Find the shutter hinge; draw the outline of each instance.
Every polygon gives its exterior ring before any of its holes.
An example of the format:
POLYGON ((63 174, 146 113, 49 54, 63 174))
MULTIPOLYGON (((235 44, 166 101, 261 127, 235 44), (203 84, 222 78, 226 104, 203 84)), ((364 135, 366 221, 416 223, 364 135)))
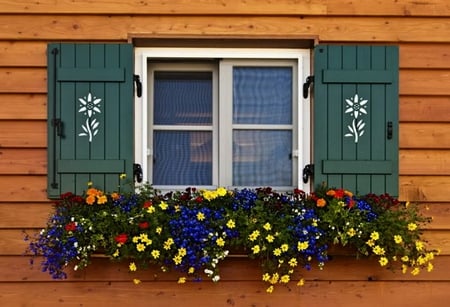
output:
POLYGON ((308 94, 310 85, 314 82, 314 76, 308 76, 306 79, 305 83, 303 85, 303 97, 304 99, 308 98, 308 94))
POLYGON ((306 164, 303 170, 303 182, 306 183, 307 183, 310 176, 311 178, 314 174, 314 164, 306 164))
POLYGON ((134 74, 133 79, 136 84, 136 93, 137 97, 141 97, 142 95, 142 84, 140 80, 140 76, 139 75, 135 75, 134 74))
POLYGON ((140 164, 134 163, 133 166, 133 175, 136 181, 136 182, 141 183, 143 179, 143 173, 142 168, 140 164))

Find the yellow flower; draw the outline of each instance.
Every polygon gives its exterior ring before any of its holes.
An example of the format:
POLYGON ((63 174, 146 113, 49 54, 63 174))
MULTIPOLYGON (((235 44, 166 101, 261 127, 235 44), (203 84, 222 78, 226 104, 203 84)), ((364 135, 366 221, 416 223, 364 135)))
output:
POLYGON ((375 242, 371 239, 367 241, 366 244, 371 247, 373 247, 375 244, 375 242))
POLYGON ((409 261, 409 257, 406 255, 404 256, 400 259, 404 262, 408 262, 409 261))
POLYGON ((137 279, 133 279, 133 283, 136 285, 140 284, 141 282, 141 280, 137 279))
POLYGON ((138 243, 136 246, 137 251, 139 252, 143 252, 145 249, 145 245, 141 243, 138 243))
POLYGON ((424 248, 424 243, 420 241, 416 241, 415 244, 416 250, 418 251, 422 251, 424 248))
POLYGON ((157 227, 155 231, 157 234, 161 234, 162 232, 162 227, 157 227))
POLYGON ((309 245, 308 241, 302 242, 299 241, 297 245, 297 247, 298 251, 302 251, 306 250, 309 246, 309 245))
POLYGON ((430 261, 427 266, 427 272, 431 272, 433 269, 434 268, 432 263, 430 261))
POLYGON ((151 255, 152 255, 154 259, 158 259, 160 255, 160 254, 159 250, 152 250, 151 255))
POLYGON ((289 275, 283 275, 280 280, 281 283, 287 283, 291 280, 290 279, 289 275))
POLYGON ((186 277, 181 277, 178 279, 178 283, 180 284, 184 284, 186 281, 186 277))
POLYGON ((133 244, 134 243, 138 243, 139 239, 139 237, 138 236, 134 236, 132 239, 133 244))
POLYGON ((185 256, 187 252, 185 248, 179 248, 178 253, 179 255, 183 257, 184 256, 185 256))
POLYGON ((155 212, 156 210, 157 209, 153 206, 151 206, 147 208, 147 212, 151 214, 155 212))
POLYGON ((126 178, 126 174, 125 173, 121 173, 123 174, 120 174, 119 178, 122 180, 126 178))
POLYGON ((266 289, 267 294, 268 293, 272 293, 274 289, 273 285, 272 285, 270 286, 266 289))
POLYGON ((302 278, 298 281, 297 286, 303 286, 305 282, 303 278, 302 278))
POLYGON ((119 255, 119 249, 116 249, 116 250, 113 254, 112 256, 114 257, 118 257, 119 255))
POLYGON ((375 241, 379 239, 379 233, 377 232, 372 232, 370 236, 371 239, 375 241))
POLYGON ((174 260, 175 265, 177 265, 181 264, 182 260, 182 257, 179 255, 175 255, 177 256, 173 257, 173 262, 174 260))
POLYGON ((226 226, 231 229, 235 228, 235 223, 233 219, 231 219, 227 222, 226 226))
POLYGON ((270 274, 266 273, 264 273, 262 277, 262 280, 266 282, 270 280, 270 274))
POLYGON ((205 219, 205 215, 201 212, 198 212, 196 216, 197 218, 197 220, 202 221, 205 219))
POLYGON ((296 267, 298 264, 297 259, 295 258, 291 258, 289 261, 289 265, 292 267, 296 267))
POLYGON ((216 244, 221 247, 223 247, 225 244, 225 240, 222 238, 220 237, 216 239, 216 244))
POLYGON ((87 186, 90 187, 93 185, 93 182, 89 181, 88 183, 87 181, 87 186))
POLYGON ((271 284, 275 284, 277 283, 279 279, 279 275, 278 273, 274 273, 271 278, 270 281, 271 284))
POLYGON ((418 225, 417 227, 417 224, 413 223, 409 223, 407 227, 409 231, 413 231, 417 229, 418 225))
POLYGON ((137 269, 137 267, 134 262, 131 262, 129 265, 129 270, 132 271, 136 271, 137 269))
POLYGON ((401 236, 399 235, 394 235, 394 239, 395 243, 400 244, 404 241, 403 240, 401 236))
POLYGON ((420 268, 417 267, 415 268, 411 271, 411 273, 414 277, 415 276, 419 274, 420 272, 420 268))
POLYGON ((408 266, 407 268, 407 265, 403 264, 402 267, 402 273, 405 274, 406 274, 408 266))
POLYGON ((355 229, 354 228, 350 228, 347 232, 347 234, 351 237, 353 237, 356 233, 355 229))
POLYGON ((284 252, 288 251, 289 247, 289 245, 287 244, 282 244, 281 246, 281 250, 284 252))
POLYGON ((266 236, 266 240, 270 243, 272 243, 274 240, 274 236, 269 234, 269 235, 266 236))
POLYGON ((219 187, 216 191, 219 196, 225 196, 227 194, 227 190, 225 188, 221 187, 219 187))
POLYGON ((169 250, 170 249, 172 244, 174 244, 174 240, 172 238, 168 238, 164 243, 163 246, 165 250, 169 250))
POLYGON ((271 229, 271 224, 267 222, 267 223, 264 224, 263 227, 266 231, 270 231, 271 229))
POLYGON ((276 248, 275 250, 274 248, 273 254, 276 256, 280 256, 282 252, 280 248, 276 248))
POLYGON ((383 266, 387 265, 388 261, 389 260, 385 257, 381 257, 379 260, 380 265, 383 266))
POLYGON ((162 201, 159 205, 159 206, 162 210, 166 210, 168 208, 168 204, 166 202, 162 201))
POLYGON ((377 247, 376 245, 373 249, 373 252, 377 255, 384 255, 385 253, 385 252, 384 248, 381 248, 381 247, 377 245, 377 247))
POLYGON ((103 196, 98 197, 97 202, 99 204, 105 204, 107 201, 107 197, 105 195, 101 195, 103 196))
POLYGON ((258 254, 260 251, 260 246, 258 245, 256 245, 252 247, 253 254, 258 254))
POLYGON ((410 204, 410 202, 408 201, 405 203, 405 207, 408 208, 410 204))
POLYGON ((254 230, 249 236, 249 240, 251 241, 255 241, 258 237, 260 234, 260 232, 258 230, 254 230))
POLYGON ((193 274, 195 272, 195 268, 194 267, 190 267, 188 270, 188 274, 193 274))

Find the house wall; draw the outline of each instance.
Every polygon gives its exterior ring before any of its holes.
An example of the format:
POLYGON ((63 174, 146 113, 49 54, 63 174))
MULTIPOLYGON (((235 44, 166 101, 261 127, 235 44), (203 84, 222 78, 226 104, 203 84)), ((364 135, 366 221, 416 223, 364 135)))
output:
POLYGON ((228 306, 320 306, 380 306, 444 306, 450 290, 450 122, 450 3, 446 0, 415 1, 411 0, 383 1, 312 0, 308 1, 276 0, 206 0, 198 1, 172 0, 168 1, 148 0, 141 1, 89 0, 2 0, 0 4, 0 186, 2 190, 0 201, 0 306, 51 306, 60 304, 82 306, 118 306, 141 303, 151 306, 193 305, 228 306), (442 253, 435 261, 435 271, 414 277, 387 271, 371 260, 356 260, 342 252, 321 271, 304 272, 307 284, 303 287, 279 288, 271 295, 266 294, 258 265, 240 257, 227 260, 222 270, 222 281, 217 284, 209 282, 176 285, 176 274, 161 275, 156 269, 139 273, 143 283, 137 286, 132 283, 126 265, 111 264, 107 259, 97 258, 91 267, 81 272, 70 272, 68 281, 52 281, 49 275, 28 267, 28 258, 22 255, 26 247, 22 230, 33 232, 43 227, 51 211, 51 204, 46 197, 46 45, 50 42, 68 41, 127 42, 134 36, 182 38, 215 37, 293 39, 316 37, 320 43, 396 44, 400 50, 400 199, 420 202, 434 218, 425 235, 433 245, 440 248, 442 253))

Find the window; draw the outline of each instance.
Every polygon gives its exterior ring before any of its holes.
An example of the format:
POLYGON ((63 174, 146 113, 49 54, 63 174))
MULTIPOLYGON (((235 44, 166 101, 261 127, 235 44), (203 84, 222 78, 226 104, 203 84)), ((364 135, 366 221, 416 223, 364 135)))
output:
POLYGON ((213 49, 143 49, 136 51, 136 69, 143 78, 144 94, 141 101, 137 102, 136 117, 141 118, 136 124, 136 142, 138 148, 136 158, 143 165, 144 179, 163 190, 183 189, 187 186, 210 188, 220 186, 229 187, 251 187, 270 186, 280 189, 290 189, 304 185, 299 180, 299 169, 309 157, 309 106, 299 95, 299 79, 304 79, 309 73, 309 50, 254 50, 234 49, 225 51, 213 49))
POLYGON ((329 186, 342 187, 363 194, 369 193, 398 195, 398 46, 359 46, 319 45, 314 48, 314 66, 313 98, 304 99, 299 90, 310 73, 310 49, 156 48, 135 48, 131 44, 55 43, 48 45, 48 159, 47 190, 48 198, 57 198, 64 192, 83 193, 89 180, 105 191, 132 189, 133 185, 123 185, 119 175, 124 174, 132 182, 137 163, 142 166, 144 179, 160 189, 173 190, 193 186, 201 188, 271 186, 280 191, 297 187, 308 192, 310 187, 326 182, 329 186), (139 75, 143 86, 142 97, 134 94, 133 74, 139 75), (313 162, 314 175, 303 183, 303 167, 313 162))

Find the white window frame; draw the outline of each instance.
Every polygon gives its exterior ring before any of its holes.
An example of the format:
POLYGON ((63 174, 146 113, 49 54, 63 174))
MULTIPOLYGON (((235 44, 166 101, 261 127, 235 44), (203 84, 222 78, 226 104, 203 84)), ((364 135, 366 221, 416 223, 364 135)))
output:
POLYGON ((148 106, 149 99, 148 94, 148 61, 152 59, 248 59, 254 59, 295 60, 297 63, 297 70, 296 89, 295 94, 298 105, 296 109, 297 114, 294 119, 293 125, 298 125, 296 130, 298 148, 294 148, 293 159, 297 159, 297 170, 296 187, 306 192, 310 192, 310 184, 304 184, 302 180, 302 170, 305 164, 311 164, 311 147, 310 104, 309 97, 305 99, 302 95, 302 83, 310 74, 310 69, 311 57, 309 49, 247 48, 162 48, 156 47, 154 48, 147 47, 143 48, 135 48, 135 74, 139 75, 142 83, 142 97, 135 97, 135 163, 139 163, 142 167, 143 173, 143 182, 149 182, 148 165, 148 156, 152 156, 148 144, 149 139, 147 122, 148 106))

